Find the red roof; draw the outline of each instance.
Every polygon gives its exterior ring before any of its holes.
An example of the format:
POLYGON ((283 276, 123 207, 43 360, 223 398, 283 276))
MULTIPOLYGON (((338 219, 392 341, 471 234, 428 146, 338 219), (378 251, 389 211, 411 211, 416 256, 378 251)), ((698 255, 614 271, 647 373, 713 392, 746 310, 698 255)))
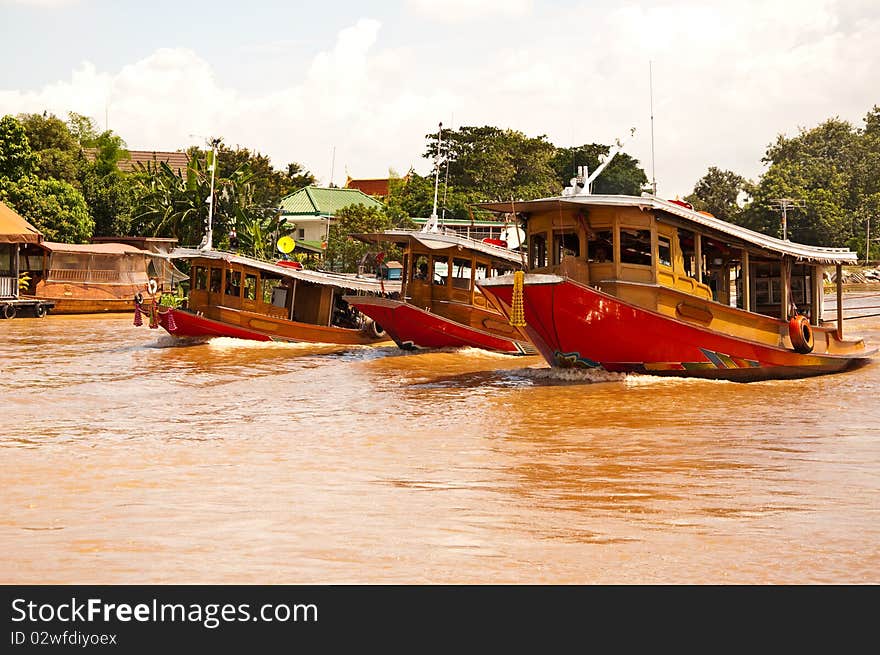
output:
MULTIPOLYGON (((122 171, 129 172, 137 170, 137 164, 140 163, 146 165, 150 162, 156 163, 161 162, 166 162, 176 174, 180 170, 182 174, 187 168, 189 159, 187 153, 178 151, 158 151, 128 150, 129 158, 125 159, 120 159, 117 163, 117 167, 122 171)), ((83 149, 87 157, 91 160, 95 159, 96 150, 92 148, 83 149)))
POLYGON ((356 179, 348 178, 346 184, 346 188, 357 189, 366 195, 384 197, 389 195, 389 179, 356 179))

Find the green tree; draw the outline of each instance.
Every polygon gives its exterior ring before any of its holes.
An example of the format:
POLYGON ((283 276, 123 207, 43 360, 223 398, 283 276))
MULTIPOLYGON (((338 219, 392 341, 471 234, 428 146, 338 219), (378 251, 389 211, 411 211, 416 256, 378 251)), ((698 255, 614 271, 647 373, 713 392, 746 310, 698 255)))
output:
POLYGON ((186 171, 174 171, 166 162, 139 164, 136 171, 131 226, 135 233, 153 236, 177 238, 182 245, 197 245, 204 234, 204 222, 207 218, 207 207, 205 200, 211 191, 206 181, 204 168, 197 158, 192 158, 186 171))
POLYGON ((16 181, 35 172, 39 163, 39 158, 32 150, 25 130, 21 123, 14 117, 6 114, 0 121, 0 178, 7 178, 12 181, 16 181))
MULTIPOLYGON (((386 212, 394 228, 412 229, 415 225, 410 218, 428 218, 433 211, 434 185, 434 178, 421 176, 411 170, 404 178, 389 178, 389 195, 386 199, 386 212)), ((467 218, 469 214, 470 197, 445 184, 441 176, 438 187, 438 216, 460 219, 467 218)))
POLYGON ((35 171, 36 175, 44 180, 52 178, 65 181, 76 185, 81 165, 80 163, 81 147, 70 131, 66 123, 54 115, 45 112, 41 114, 21 114, 18 118, 25 130, 31 147, 38 157, 38 164, 35 171))
POLYGON ((287 221, 282 220, 280 212, 274 211, 264 211, 247 214, 243 212, 238 216, 237 232, 240 252, 255 258, 269 261, 273 258, 277 241, 280 237, 291 235, 294 230, 287 221))
POLYGON ((97 128, 94 122, 90 117, 74 112, 69 112, 67 124, 71 134, 77 142, 83 145, 93 140, 97 137, 97 128))
MULTIPOLYGON (((809 130, 802 128, 797 136, 790 138, 781 135, 769 147, 763 160, 769 167, 753 190, 753 200, 742 213, 742 223, 749 227, 776 236, 782 236, 780 211, 773 207, 779 199, 788 198, 798 200, 805 206, 787 212, 788 238, 793 241, 817 245, 845 246, 849 244, 858 228, 857 210, 864 193, 859 187, 858 173, 861 161, 870 156, 871 145, 864 133, 853 128, 848 122, 835 118, 809 130)), ((862 183, 870 186, 870 179, 862 183)))
POLYGON ((880 243, 877 238, 880 234, 880 192, 861 197, 854 216, 854 227, 855 233, 848 244, 852 248, 859 253, 860 257, 864 257, 869 261, 875 261, 880 258, 880 243), (869 237, 870 241, 870 250, 866 250, 866 241, 869 237))
MULTIPOLYGON (((636 159, 622 152, 616 155, 593 183, 592 192, 596 194, 623 195, 640 195, 647 186, 648 182, 646 175, 636 159)), ((601 163, 600 158, 607 157, 611 147, 594 143, 568 148, 557 148, 550 163, 555 173, 559 192, 564 186, 569 186, 571 178, 577 174, 578 167, 587 166, 589 172, 596 170, 601 163)))
POLYGON ((354 233, 362 233, 381 232, 391 227, 391 222, 388 216, 382 211, 374 207, 368 207, 361 205, 351 205, 338 211, 335 218, 335 222, 330 226, 328 245, 325 262, 331 269, 346 272, 357 272, 358 265, 364 256, 372 251, 375 247, 348 236, 354 233))
POLYGON ((27 176, 14 182, 9 181, 0 188, 0 198, 43 233, 45 240, 74 243, 86 243, 92 235, 94 226, 82 194, 69 183, 54 179, 42 180, 34 176, 27 176))
POLYGON ((709 212, 719 219, 732 223, 742 224, 742 207, 739 203, 740 194, 748 193, 749 185, 746 179, 734 172, 722 170, 716 167, 710 167, 706 175, 697 182, 691 195, 685 197, 685 201, 691 203, 696 210, 709 212))
POLYGON ((70 111, 67 125, 71 135, 75 138, 82 148, 88 149, 94 152, 94 165, 97 173, 102 177, 117 171, 118 161, 130 158, 125 141, 111 130, 99 132, 92 118, 70 111))
POLYGON ((96 168, 90 165, 81 172, 80 181, 83 195, 95 224, 94 236, 124 236, 130 234, 132 225, 132 211, 136 196, 133 176, 116 170, 102 176, 98 174, 96 168))
POLYGON ((318 181, 311 172, 304 168, 299 163, 293 162, 288 164, 285 174, 286 180, 283 188, 279 197, 281 197, 307 186, 315 185, 318 181))
MULTIPOLYGON (((457 130, 445 130, 442 135, 443 140, 440 165, 442 178, 446 179, 446 166, 448 160, 448 179, 452 187, 476 200, 530 199, 556 194, 561 190, 551 163, 556 148, 542 136, 531 138, 521 132, 489 126, 477 127, 465 126, 457 130)), ((426 135, 428 145, 425 157, 434 159, 437 152, 437 133, 426 135)))

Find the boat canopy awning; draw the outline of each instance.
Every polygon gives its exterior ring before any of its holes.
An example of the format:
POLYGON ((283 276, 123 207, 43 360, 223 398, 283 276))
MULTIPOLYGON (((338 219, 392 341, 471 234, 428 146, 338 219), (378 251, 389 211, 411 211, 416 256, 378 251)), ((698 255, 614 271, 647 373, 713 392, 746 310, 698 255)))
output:
POLYGON ((43 238, 41 233, 32 225, 11 208, 2 202, 0 202, 0 243, 32 243, 37 244, 41 243, 43 238))
POLYGON ((433 250, 454 249, 462 248, 472 250, 494 258, 518 264, 522 264, 522 256, 520 252, 455 234, 414 231, 415 230, 390 230, 380 233, 373 233, 351 234, 352 237, 368 243, 394 243, 406 245, 415 242, 433 250))
POLYGON ((41 244, 52 253, 58 252, 75 253, 89 255, 138 255, 149 256, 155 254, 130 245, 119 243, 71 244, 45 241, 41 244))
POLYGON ((652 196, 586 195, 563 196, 525 201, 477 203, 480 208, 502 213, 516 212, 529 213, 541 210, 565 208, 587 208, 591 206, 616 207, 632 207, 664 213, 682 219, 682 223, 691 224, 732 237, 740 241, 771 252, 818 264, 848 264, 857 262, 858 254, 846 248, 831 248, 806 245, 776 238, 724 221, 708 214, 696 211, 675 203, 652 196))
POLYGON ((206 259, 250 267, 285 278, 295 279, 320 285, 326 285, 348 290, 378 293, 395 293, 400 292, 401 288, 400 282, 386 280, 349 274, 293 268, 262 261, 227 252, 214 250, 206 251, 188 248, 177 248, 168 255, 172 259, 206 259))

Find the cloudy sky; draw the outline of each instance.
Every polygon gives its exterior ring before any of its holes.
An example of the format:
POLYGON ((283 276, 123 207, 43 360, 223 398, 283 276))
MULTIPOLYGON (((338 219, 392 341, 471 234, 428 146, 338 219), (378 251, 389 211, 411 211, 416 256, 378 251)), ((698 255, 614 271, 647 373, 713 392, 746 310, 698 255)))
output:
POLYGON ((311 2, 199 0, 0 0, 0 61, 0 114, 49 111, 65 119, 69 110, 88 115, 120 135, 132 149, 177 150, 215 136, 267 155, 278 169, 296 160, 325 182, 344 183, 346 177, 382 177, 411 168, 426 175, 432 166, 423 157, 426 135, 438 125, 492 125, 547 137, 558 146, 611 142, 637 128, 625 149, 652 175, 649 66, 653 69, 654 163, 660 196, 686 195, 711 165, 757 179, 766 146, 782 133, 790 135, 836 116, 858 125, 880 98, 880 2, 876 0, 582 0, 415 0, 311 2))

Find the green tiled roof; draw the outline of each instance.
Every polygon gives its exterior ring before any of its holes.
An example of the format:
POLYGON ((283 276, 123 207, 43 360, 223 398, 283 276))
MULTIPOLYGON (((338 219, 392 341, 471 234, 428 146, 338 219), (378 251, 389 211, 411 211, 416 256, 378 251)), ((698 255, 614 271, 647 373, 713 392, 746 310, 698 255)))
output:
POLYGON ((324 250, 321 246, 322 246, 322 241, 302 240, 296 240, 296 248, 302 251, 312 252, 314 253, 323 254, 324 250))
POLYGON ((280 206, 283 215, 335 216, 338 211, 344 207, 355 204, 369 207, 382 208, 382 203, 356 189, 334 188, 326 188, 307 186, 281 199, 280 206))

